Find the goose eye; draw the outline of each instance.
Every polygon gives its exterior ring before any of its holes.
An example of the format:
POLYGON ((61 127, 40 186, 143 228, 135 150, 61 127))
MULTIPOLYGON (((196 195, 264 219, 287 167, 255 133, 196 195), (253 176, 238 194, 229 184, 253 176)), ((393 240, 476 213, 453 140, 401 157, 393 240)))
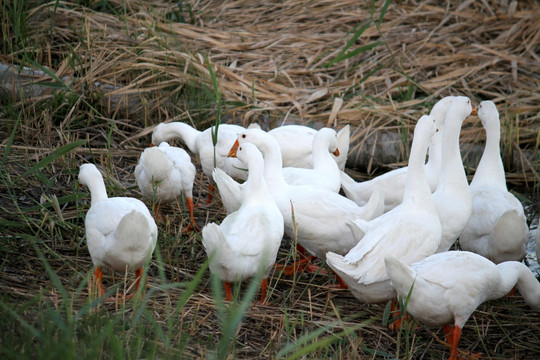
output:
POLYGON ((246 138, 246 134, 242 134, 242 138, 246 138))

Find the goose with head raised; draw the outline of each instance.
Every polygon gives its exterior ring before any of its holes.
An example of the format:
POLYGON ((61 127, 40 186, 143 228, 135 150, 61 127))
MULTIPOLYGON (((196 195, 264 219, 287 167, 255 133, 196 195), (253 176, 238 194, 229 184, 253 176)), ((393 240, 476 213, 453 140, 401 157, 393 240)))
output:
MULTIPOLYGON (((310 168, 314 167, 312 151, 313 140, 317 133, 316 129, 303 125, 283 125, 267 131, 277 142, 281 150, 282 156, 283 167, 310 168)), ((339 151, 339 155, 335 155, 334 159, 338 165, 340 170, 344 170, 346 163, 349 149, 350 133, 350 126, 346 125, 337 132, 337 138, 339 151)))
POLYGON ((171 147, 167 142, 163 142, 158 146, 150 147, 144 150, 140 157, 139 162, 134 171, 137 184, 143 196, 153 202, 157 214, 158 204, 170 202, 178 198, 183 195, 186 201, 190 216, 192 226, 197 229, 194 217, 194 207, 192 191, 196 171, 190 157, 185 150, 175 147, 171 147))
POLYGON ((522 263, 515 261, 504 262, 496 265, 484 257, 474 253, 465 251, 448 251, 430 256, 419 262, 408 265, 402 261, 390 256, 385 259, 386 270, 398 295, 404 299, 409 298, 406 308, 407 312, 417 319, 430 326, 444 326, 448 342, 451 347, 450 360, 457 360, 457 348, 463 327, 471 315, 481 303, 502 297, 509 293, 516 284, 520 294, 524 297, 526 303, 535 310, 540 311, 540 284, 531 271, 522 263))
POLYGON ((270 185, 270 191, 283 216, 285 225, 285 232, 292 240, 296 237, 299 245, 316 257, 324 259, 326 252, 331 251, 340 254, 344 254, 357 244, 346 223, 356 219, 370 220, 378 216, 382 213, 384 201, 379 193, 375 193, 370 202, 363 207, 359 207, 356 203, 330 190, 307 185, 290 185, 285 182, 283 175, 281 153, 276 140, 266 132, 256 129, 248 129, 240 134, 234 147, 250 142, 256 145, 263 154, 265 167, 264 172, 266 181, 270 185))
POLYGON ((408 164, 407 180, 402 203, 386 213, 370 221, 355 220, 349 224, 351 232, 358 243, 345 256, 332 252, 326 254, 327 264, 341 277, 356 298, 365 303, 380 303, 395 298, 395 292, 386 273, 384 265, 384 257, 389 255, 398 256, 407 263, 415 262, 435 253, 441 237, 441 225, 436 211, 436 207, 425 173, 424 161, 431 136, 435 133, 436 129, 434 118, 428 115, 424 115, 419 119, 414 132, 414 137, 408 164))
POLYGON ((101 267, 106 266, 118 271, 135 270, 137 279, 135 292, 138 290, 143 266, 150 258, 155 248, 158 234, 157 226, 148 209, 142 201, 129 197, 108 197, 102 175, 98 169, 92 164, 84 164, 80 166, 79 182, 88 187, 91 195, 91 205, 86 215, 85 222, 86 238, 89 251, 95 267, 94 273, 101 295, 105 294, 102 282, 103 273, 101 267))
POLYGON ((232 300, 231 283, 255 276, 258 272, 262 272, 261 297, 261 302, 265 302, 268 275, 274 263, 282 240, 284 229, 283 218, 270 193, 263 176, 263 157, 255 145, 247 143, 238 148, 235 155, 246 164, 249 170, 249 174, 242 191, 242 202, 240 208, 226 217, 220 225, 209 223, 202 230, 202 242, 210 259, 210 270, 224 282, 226 293, 226 300, 232 300))
POLYGON ((466 176, 460 151, 460 134, 462 123, 474 110, 468 97, 456 96, 452 101, 447 111, 443 131, 441 166, 441 172, 436 190, 433 194, 441 224, 442 236, 437 252, 448 251, 457 239, 469 221, 472 211, 472 196, 466 176))
MULTIPOLYGON (((341 172, 341 178, 342 188, 346 196, 354 201, 359 205, 364 205, 368 200, 372 193, 377 189, 383 189, 385 200, 385 212, 390 210, 402 202, 406 182, 408 167, 407 166, 393 170, 367 181, 357 182, 344 172, 341 172)), ((429 115, 435 119, 435 123, 438 130, 431 139, 428 152, 429 156, 425 166, 426 174, 431 191, 435 191, 439 179, 441 167, 441 155, 443 127, 447 110, 454 96, 448 96, 436 102, 429 115)))
POLYGON ((525 257, 529 231, 521 202, 511 193, 507 190, 504 167, 500 154, 500 130, 499 113, 493 101, 482 101, 478 109, 478 115, 486 132, 486 142, 484 152, 470 186, 473 199, 472 212, 469 222, 461 234, 459 242, 462 249, 474 252, 484 256, 496 263, 513 260, 520 261, 525 257))

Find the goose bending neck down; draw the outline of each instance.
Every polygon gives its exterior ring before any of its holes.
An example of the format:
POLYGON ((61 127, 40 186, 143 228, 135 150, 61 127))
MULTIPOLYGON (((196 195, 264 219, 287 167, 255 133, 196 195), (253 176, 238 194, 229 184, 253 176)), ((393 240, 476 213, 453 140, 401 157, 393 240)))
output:
MULTIPOLYGON (((217 127, 213 126, 203 131, 200 131, 185 123, 181 122, 173 122, 169 123, 162 123, 154 128, 152 136, 152 143, 157 146, 162 142, 167 142, 178 137, 188 147, 191 152, 199 157, 203 173, 211 180, 212 178, 212 171, 214 167, 220 168, 232 177, 239 180, 244 180, 247 178, 246 165, 236 158, 227 158, 227 153, 239 133, 246 129, 241 126, 230 124, 222 124, 217 127), (218 140, 217 141, 214 147, 214 140, 218 140)), ((214 185, 210 182, 208 204, 212 199, 214 185)))
POLYGON ((89 188, 91 196, 91 205, 86 215, 85 222, 86 238, 90 254, 95 267, 95 275, 100 294, 105 294, 102 282, 103 273, 101 267, 106 266, 118 271, 136 270, 137 279, 135 292, 138 290, 143 266, 150 258, 155 248, 158 234, 157 227, 147 207, 138 199, 127 197, 118 197, 108 198, 102 175, 93 163, 80 165, 79 182, 89 188))
POLYGON ((293 167, 284 167, 283 172, 284 178, 287 183, 291 185, 312 185, 325 188, 338 193, 341 187, 340 170, 332 155, 339 156, 340 152, 338 146, 338 141, 336 132, 332 129, 328 128, 322 128, 316 134, 313 140, 312 149, 313 165, 312 169, 293 167))
MULTIPOLYGON (((277 142, 282 153, 283 167, 293 167, 310 169, 314 167, 312 150, 314 138, 318 131, 310 127, 302 125, 283 125, 267 131, 277 142)), ((346 125, 337 132, 337 139, 339 151, 339 155, 335 155, 334 160, 337 163, 340 170, 344 171, 350 144, 350 126, 346 125)))
POLYGON ((409 265, 394 257, 389 256, 385 258, 386 270, 398 295, 404 299, 409 297, 406 311, 419 320, 430 326, 445 326, 445 332, 451 348, 451 360, 457 360, 457 348, 463 327, 471 315, 481 303, 503 297, 516 285, 528 305, 535 310, 540 311, 540 284, 531 271, 522 263, 515 261, 504 262, 497 265, 480 255, 465 251, 450 251, 442 253, 435 254, 419 262, 409 265))
POLYGON ((194 219, 194 207, 192 191, 196 171, 195 167, 192 163, 190 157, 184 149, 170 146, 167 142, 162 142, 159 146, 155 146, 147 148, 142 152, 134 173, 139 188, 143 196, 152 201, 156 215, 160 218, 159 204, 171 202, 183 195, 186 201, 190 216, 191 224, 194 229, 199 231, 194 219))

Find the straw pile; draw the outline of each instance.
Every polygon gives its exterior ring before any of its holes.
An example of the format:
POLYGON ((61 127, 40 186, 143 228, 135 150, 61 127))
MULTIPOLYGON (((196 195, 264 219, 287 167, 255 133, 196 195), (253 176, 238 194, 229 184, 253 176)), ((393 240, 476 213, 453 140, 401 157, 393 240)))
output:
MULTIPOLYGON (((533 185, 538 173, 540 61, 538 55, 540 19, 537 2, 464 2, 458 6, 436 1, 392 3, 387 8, 354 1, 310 1, 258 2, 240 1, 203 1, 173 4, 156 1, 109 2, 122 15, 120 22, 117 16, 66 3, 56 9, 48 4, 33 10, 31 18, 35 25, 33 36, 44 36, 43 47, 35 50, 45 64, 59 76, 73 79, 72 87, 79 93, 97 91, 108 116, 115 118, 144 119, 144 126, 166 120, 187 120, 185 104, 176 104, 173 99, 187 87, 202 83, 209 85, 208 59, 217 75, 223 100, 245 105, 235 108, 233 122, 245 124, 256 120, 271 127, 284 123, 311 123, 314 127, 353 125, 350 166, 373 172, 402 165, 407 158, 410 134, 416 120, 440 97, 451 94, 467 95, 476 103, 490 98, 498 104, 503 120, 503 146, 509 181, 519 185, 533 185)), ((479 144, 485 136, 478 121, 463 128, 462 143, 479 144)), ((473 170, 483 149, 477 147, 465 161, 473 170)), ((18 53, 6 58, 8 63, 17 62, 18 53)))

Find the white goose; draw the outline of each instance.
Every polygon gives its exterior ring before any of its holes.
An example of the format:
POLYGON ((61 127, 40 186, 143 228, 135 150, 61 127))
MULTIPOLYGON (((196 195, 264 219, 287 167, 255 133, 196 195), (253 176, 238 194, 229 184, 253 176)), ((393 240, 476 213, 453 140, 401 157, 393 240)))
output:
POLYGON ((86 215, 85 222, 87 244, 95 269, 94 273, 101 295, 105 294, 102 282, 103 273, 101 267, 106 266, 118 271, 135 270, 137 279, 135 292, 138 290, 143 266, 150 258, 156 245, 158 230, 153 218, 144 203, 137 199, 129 197, 118 197, 108 198, 102 175, 93 163, 80 165, 79 182, 89 188, 91 195, 91 206, 86 215))
POLYGON ((249 170, 249 175, 244 187, 242 195, 242 204, 238 211, 232 213, 225 218, 220 225, 213 223, 207 224, 202 231, 202 242, 210 259, 210 270, 224 282, 226 293, 226 300, 232 300, 231 282, 239 281, 254 276, 261 270, 263 277, 261 288, 261 302, 265 302, 268 275, 274 263, 282 240, 284 229, 283 218, 270 194, 263 176, 263 157, 255 145, 247 143, 239 147, 235 155, 247 165, 249 170))
POLYGON ((414 132, 414 137, 409 159, 406 186, 402 203, 388 212, 369 222, 356 220, 350 224, 350 229, 358 243, 344 256, 331 252, 326 253, 327 264, 342 278, 356 298, 365 303, 379 303, 395 298, 395 292, 386 273, 384 265, 384 257, 388 255, 398 256, 407 263, 415 262, 435 253, 441 237, 441 227, 436 208, 425 174, 424 161, 431 135, 436 131, 434 120, 430 115, 424 115, 419 119, 414 132))
MULTIPOLYGON (((312 130, 315 134, 312 140, 312 152, 308 153, 312 156, 316 168, 286 167, 283 168, 283 176, 286 182, 291 185, 306 185, 321 186, 337 193, 339 189, 340 182, 339 169, 335 161, 330 158, 328 151, 332 151, 336 155, 339 151, 333 138, 335 138, 335 131, 328 128, 323 128, 321 133, 310 128, 297 125, 288 125, 284 127, 291 127, 295 129, 307 129, 312 130)), ((222 202, 228 214, 237 210, 241 203, 241 194, 243 185, 237 182, 225 172, 219 169, 213 172, 213 179, 220 193, 222 202)), ((257 129, 263 131, 258 127, 251 126, 250 129, 257 129)), ((290 135, 295 132, 285 132, 281 133, 290 135)))
MULTIPOLYGON (((285 232, 291 239, 297 236, 298 244, 317 258, 323 258, 328 251, 344 254, 355 245, 356 241, 346 223, 356 219, 363 219, 370 220, 378 216, 382 213, 384 201, 379 192, 375 193, 370 202, 365 207, 360 207, 350 200, 336 193, 326 189, 305 185, 299 186, 287 184, 283 178, 281 153, 278 145, 274 138, 266 132, 256 129, 249 129, 240 134, 234 147, 250 142, 256 145, 263 154, 265 162, 265 180, 270 185, 270 191, 283 216, 285 224, 285 232), (293 210, 296 224, 296 234, 293 222, 293 210)), ((303 259, 300 263, 302 270, 307 260, 303 259)), ((296 269, 296 265, 291 268, 296 269)))
MULTIPOLYGON (((191 152, 199 156, 200 161, 203 173, 211 180, 213 167, 217 167, 223 170, 235 179, 244 180, 247 178, 246 166, 235 158, 227 158, 227 153, 237 137, 239 133, 245 130, 242 126, 227 124, 223 124, 219 125, 217 133, 217 143, 214 151, 213 137, 215 125, 203 131, 200 131, 185 123, 181 122, 173 122, 169 123, 162 123, 154 128, 152 136, 152 144, 157 145, 175 138, 179 138, 184 142, 191 152)), ((213 184, 209 184, 209 203, 214 189, 213 184)))
POLYGON ((484 152, 470 186, 473 198, 472 214, 468 224, 460 236, 460 245, 462 249, 474 252, 484 256, 496 263, 513 260, 520 261, 525 257, 528 238, 528 228, 522 204, 514 195, 507 190, 504 167, 500 154, 500 131, 499 114, 495 105, 492 101, 484 101, 479 104, 478 115, 486 131, 486 143, 484 152))
MULTIPOLYGON (((341 172, 341 176, 342 188, 346 196, 354 201, 359 205, 364 205, 368 200, 372 193, 377 189, 383 189, 385 200, 385 212, 390 210, 402 202, 406 181, 408 167, 404 167, 393 170, 367 181, 357 182, 344 172, 341 172)), ((448 96, 438 101, 431 110, 430 114, 435 120, 436 126, 439 131, 433 135, 429 147, 429 157, 425 167, 426 174, 432 193, 436 189, 439 179, 441 168, 441 155, 443 127, 447 110, 454 96, 448 96)))
MULTIPOLYGON (((340 171, 338 166, 331 153, 338 157, 340 153, 337 144, 336 132, 332 129, 328 128, 321 128, 315 135, 312 146, 313 168, 283 167, 283 175, 286 182, 291 185, 311 185, 325 188, 338 193, 341 186, 340 171)), ((243 185, 238 183, 231 177, 223 171, 218 170, 213 173, 213 178, 221 195, 223 205, 228 213, 235 211, 239 208, 241 201, 241 190, 243 185)))
MULTIPOLYGON (((312 143, 317 131, 307 126, 299 125, 284 125, 270 130, 268 133, 273 136, 279 145, 282 155, 283 168, 284 167, 313 168, 312 143)), ((350 126, 347 125, 337 132, 339 155, 335 159, 341 171, 345 169, 349 149, 350 133, 350 126)))
POLYGON ((316 134, 313 140, 312 149, 313 165, 313 169, 293 167, 284 167, 283 172, 284 178, 287 183, 293 185, 311 185, 325 188, 338 193, 341 187, 340 170, 332 154, 338 158, 340 154, 338 147, 337 135, 334 129, 326 128, 321 128, 316 134))
POLYGON ((433 196, 437 205, 437 212, 441 221, 442 235, 437 252, 448 251, 459 236, 469 221, 472 211, 472 196, 466 176, 459 147, 460 132, 463 121, 474 111, 468 97, 458 96, 452 100, 447 112, 443 132, 442 161, 441 173, 438 184, 433 196))
POLYGON ((442 253, 435 254, 419 262, 409 265, 393 257, 387 257, 385 261, 388 274, 397 293, 404 299, 411 293, 406 309, 412 316, 430 326, 444 326, 447 340, 451 347, 451 353, 450 360, 457 360, 457 348, 463 326, 478 306, 483 302, 503 297, 516 285, 528 305, 535 310, 540 311, 540 284, 531 271, 522 263, 515 261, 504 262, 497 265, 485 258, 475 253, 463 251, 450 251, 442 253))
POLYGON ((183 194, 185 198, 190 214, 191 224, 196 230, 197 228, 194 218, 194 206, 192 192, 196 169, 186 151, 180 148, 172 147, 166 142, 162 142, 159 146, 150 147, 144 150, 140 157, 139 162, 135 169, 135 177, 140 190, 143 196, 153 202, 157 213, 157 204, 170 202, 178 198, 183 194))

